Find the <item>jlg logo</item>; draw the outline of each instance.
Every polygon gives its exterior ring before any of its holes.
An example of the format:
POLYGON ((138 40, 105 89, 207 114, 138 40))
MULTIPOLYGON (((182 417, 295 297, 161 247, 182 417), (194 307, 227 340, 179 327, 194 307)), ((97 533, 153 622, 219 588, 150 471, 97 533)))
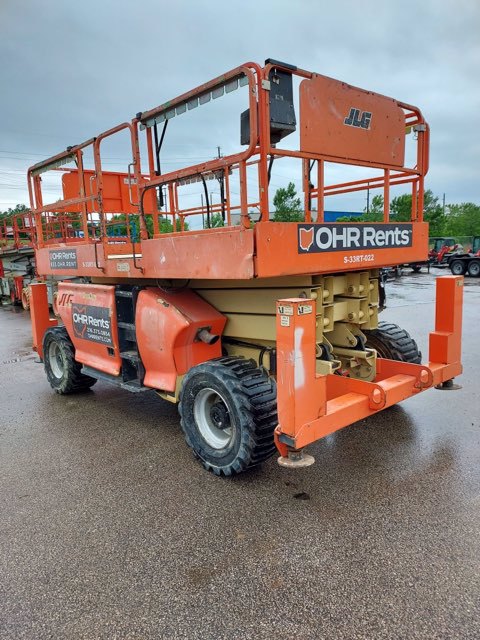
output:
POLYGON ((73 298, 73 294, 69 293, 62 293, 57 299, 57 305, 60 306, 68 306, 71 302, 73 298))
POLYGON ((350 126, 358 128, 369 130, 372 117, 372 113, 366 111, 362 112, 359 109, 352 107, 348 115, 344 120, 344 124, 350 126))

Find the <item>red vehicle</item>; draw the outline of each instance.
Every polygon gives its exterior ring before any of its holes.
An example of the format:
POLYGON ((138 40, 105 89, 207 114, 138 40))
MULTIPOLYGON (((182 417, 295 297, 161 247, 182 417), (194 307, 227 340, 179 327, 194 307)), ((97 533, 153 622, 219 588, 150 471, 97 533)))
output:
POLYGON ((447 257, 455 252, 459 246, 456 242, 454 238, 443 237, 433 238, 433 245, 428 254, 428 260, 431 266, 448 266, 447 257))

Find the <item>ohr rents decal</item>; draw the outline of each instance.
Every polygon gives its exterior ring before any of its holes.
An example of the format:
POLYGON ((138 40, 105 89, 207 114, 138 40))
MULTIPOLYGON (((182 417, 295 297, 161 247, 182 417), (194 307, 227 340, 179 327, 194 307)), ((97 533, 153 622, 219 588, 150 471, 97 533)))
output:
POLYGON ((412 224, 374 224, 370 225, 364 224, 360 225, 344 224, 302 224, 298 226, 298 253, 311 253, 327 251, 350 251, 360 249, 400 248, 412 246, 412 224))

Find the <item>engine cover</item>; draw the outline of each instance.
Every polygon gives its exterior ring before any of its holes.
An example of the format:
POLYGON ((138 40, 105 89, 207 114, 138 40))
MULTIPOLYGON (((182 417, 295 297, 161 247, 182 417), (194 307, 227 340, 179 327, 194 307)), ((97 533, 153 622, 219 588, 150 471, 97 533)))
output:
POLYGON ((185 374, 191 367, 222 355, 220 340, 213 344, 207 344, 198 338, 199 331, 204 328, 208 329, 212 334, 221 335, 227 321, 224 316, 192 290, 188 289, 176 292, 165 292, 158 288, 147 288, 139 291, 136 310, 136 330, 138 349, 145 368, 144 386, 167 391, 175 391, 177 376, 185 374))

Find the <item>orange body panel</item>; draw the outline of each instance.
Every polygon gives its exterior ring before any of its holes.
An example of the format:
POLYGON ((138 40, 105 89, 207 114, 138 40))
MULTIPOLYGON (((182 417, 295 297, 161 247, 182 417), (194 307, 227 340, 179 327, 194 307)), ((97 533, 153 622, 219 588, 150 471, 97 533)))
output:
MULTIPOLYGON (((80 238, 77 242, 36 249, 36 261, 38 273, 58 275, 71 273, 77 275, 105 277, 200 279, 245 279, 286 275, 331 273, 379 267, 426 260, 428 248, 428 223, 412 222, 412 246, 389 248, 370 247, 352 250, 321 251, 308 253, 299 253, 298 223, 266 222, 256 225, 253 230, 243 230, 239 228, 228 228, 171 234, 166 234, 162 237, 135 243, 135 259, 132 243, 84 244, 80 238), (62 252, 66 252, 67 262, 54 259, 62 256, 62 252)), ((342 224, 345 229, 362 227, 373 228, 369 223, 342 224)), ((325 224, 329 228, 335 225, 325 224)))
MULTIPOLYGON (((129 178, 127 173, 115 172, 102 172, 102 201, 104 213, 138 213, 138 206, 133 205, 131 201, 138 202, 138 189, 135 178, 130 178, 131 186, 131 195, 129 191, 129 178)), ((74 169, 65 173, 62 177, 62 184, 64 199, 69 200, 78 197, 79 187, 79 172, 74 169)), ((84 183, 85 197, 97 195, 98 189, 95 170, 84 170, 84 183)), ((155 191, 147 191, 144 198, 146 212, 156 211, 155 191)), ((97 210, 97 204, 91 201, 86 203, 87 211, 91 213, 97 210)), ((74 204, 69 207, 70 211, 79 212, 83 209, 81 204, 74 204)))
POLYGON ((185 374, 190 368, 207 360, 222 356, 221 341, 209 345, 196 338, 199 329, 206 328, 215 335, 221 335, 226 322, 226 318, 190 289, 174 293, 168 293, 156 288, 148 288, 139 292, 136 310, 136 330, 138 349, 145 368, 144 386, 174 392, 178 375, 185 374))
POLYGON ((93 245, 82 242, 63 244, 36 249, 36 264, 38 273, 43 275, 50 274, 56 275, 67 274, 119 278, 167 278, 188 279, 192 278, 247 279, 254 277, 254 264, 253 260, 254 246, 253 230, 225 229, 194 232, 187 232, 183 234, 166 234, 162 237, 135 244, 135 260, 133 256, 133 243, 118 243, 93 245), (62 251, 68 259, 61 262, 62 251))
POLYGON ((57 319, 50 319, 47 290, 47 285, 44 283, 35 283, 30 285, 30 311, 32 328, 33 348, 38 354, 40 358, 43 358, 43 338, 46 330, 51 327, 58 325, 57 319))
POLYGON ((104 285, 80 284, 61 282, 58 287, 57 307, 61 318, 75 347, 75 357, 77 361, 111 375, 119 375, 121 363, 115 307, 115 287, 104 285))
POLYGON ((215 230, 208 230, 196 232, 187 232, 183 234, 170 234, 163 237, 142 242, 142 267, 151 277, 162 278, 246 279, 254 277, 253 262, 254 244, 253 231, 227 228, 215 230))
POLYGON ((402 167, 404 163, 405 147, 405 119, 403 110, 398 106, 395 100, 357 88, 325 76, 315 76, 300 83, 300 138, 302 151, 375 164, 385 164, 402 167), (352 124, 346 125, 350 118, 352 124))

